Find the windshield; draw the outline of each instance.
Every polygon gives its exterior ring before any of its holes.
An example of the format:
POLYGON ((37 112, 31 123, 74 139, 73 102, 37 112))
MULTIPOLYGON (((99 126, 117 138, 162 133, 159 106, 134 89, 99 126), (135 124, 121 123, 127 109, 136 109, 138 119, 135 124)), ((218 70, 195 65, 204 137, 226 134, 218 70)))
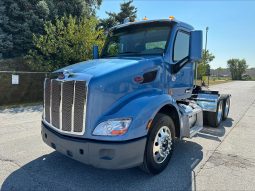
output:
POLYGON ((112 31, 108 36, 105 46, 102 52, 102 57, 108 57, 125 56, 140 55, 163 54, 165 50, 168 38, 170 31, 170 25, 160 26, 151 26, 141 25, 143 26, 130 27, 126 27, 121 30, 112 31))

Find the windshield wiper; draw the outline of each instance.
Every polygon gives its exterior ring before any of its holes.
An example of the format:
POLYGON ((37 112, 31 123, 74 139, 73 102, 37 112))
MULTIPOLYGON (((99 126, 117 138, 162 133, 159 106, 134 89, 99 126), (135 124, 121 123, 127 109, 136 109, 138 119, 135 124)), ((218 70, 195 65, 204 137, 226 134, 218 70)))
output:
POLYGON ((138 54, 142 52, 129 51, 125 51, 127 52, 121 52, 117 54, 138 54))
POLYGON ((116 55, 109 55, 105 54, 101 55, 101 58, 114 57, 119 56, 117 55, 130 54, 141 54, 141 52, 129 51, 125 51, 127 52, 121 52, 116 55))

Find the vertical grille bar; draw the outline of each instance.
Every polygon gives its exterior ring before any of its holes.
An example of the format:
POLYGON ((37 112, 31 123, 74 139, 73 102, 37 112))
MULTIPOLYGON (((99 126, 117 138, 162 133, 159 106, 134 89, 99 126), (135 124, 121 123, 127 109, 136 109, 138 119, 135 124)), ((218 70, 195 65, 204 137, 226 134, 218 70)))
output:
POLYGON ((52 80, 52 101, 51 108, 52 124, 53 126, 59 129, 60 127, 59 120, 60 122, 60 109, 61 93, 61 84, 60 82, 56 80, 52 80))
POLYGON ((74 91, 73 96, 72 110, 72 116, 71 121, 72 119, 71 123, 72 121, 72 126, 71 131, 74 132, 74 105, 76 93, 75 94, 76 81, 74 82, 73 91, 74 91))
POLYGON ((50 106, 49 111, 50 109, 49 113, 50 111, 50 124, 52 124, 52 114, 51 109, 52 111, 52 79, 50 82, 50 106))
POLYGON ((72 110, 73 96, 74 90, 73 92, 74 81, 67 81, 63 83, 62 99, 62 130, 65 131, 71 131, 72 125, 72 110))
POLYGON ((50 123, 50 100, 51 94, 50 89, 51 91, 51 85, 50 87, 51 82, 49 78, 48 80, 46 77, 44 84, 44 117, 47 122, 50 123))
POLYGON ((84 107, 86 99, 86 82, 84 81, 76 81, 75 90, 74 110, 74 132, 82 132, 82 131, 84 127, 84 107))
POLYGON ((62 109, 63 95, 63 83, 60 83, 60 89, 61 93, 60 94, 61 98, 60 103, 60 107, 59 112, 60 110, 59 117, 60 117, 59 120, 60 126, 60 130, 62 130, 62 109))

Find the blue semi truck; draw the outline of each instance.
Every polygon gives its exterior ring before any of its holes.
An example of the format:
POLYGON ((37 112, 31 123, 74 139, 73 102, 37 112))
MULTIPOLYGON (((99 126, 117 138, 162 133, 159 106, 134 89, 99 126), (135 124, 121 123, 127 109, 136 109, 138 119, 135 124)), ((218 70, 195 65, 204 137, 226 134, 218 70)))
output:
POLYGON ((168 164, 174 149, 176 139, 189 138, 193 136, 201 130, 205 124, 216 127, 228 116, 230 105, 230 95, 222 95, 217 91, 205 91, 195 85, 196 63, 202 58, 202 31, 196 30, 190 25, 170 17, 169 19, 153 20, 147 20, 136 22, 129 22, 110 28, 102 53, 98 56, 98 46, 93 47, 94 59, 69 66, 55 71, 51 77, 44 80, 44 108, 41 133, 44 142, 57 151, 79 161, 99 168, 112 169, 121 169, 139 166, 148 173, 157 174, 164 170, 168 164))

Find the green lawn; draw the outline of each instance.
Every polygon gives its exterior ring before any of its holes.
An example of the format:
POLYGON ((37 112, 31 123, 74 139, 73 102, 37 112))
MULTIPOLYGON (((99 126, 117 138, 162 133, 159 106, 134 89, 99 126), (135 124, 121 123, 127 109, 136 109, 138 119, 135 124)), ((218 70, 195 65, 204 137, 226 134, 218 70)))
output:
MULTIPOLYGON (((233 80, 226 78, 222 78, 218 79, 214 78, 210 78, 209 81, 209 86, 214 85, 225 83, 230 82, 233 80)), ((208 83, 208 79, 204 79, 204 81, 207 87, 208 83)), ((196 82, 197 85, 201 85, 201 80, 197 80, 197 84, 196 82)))

